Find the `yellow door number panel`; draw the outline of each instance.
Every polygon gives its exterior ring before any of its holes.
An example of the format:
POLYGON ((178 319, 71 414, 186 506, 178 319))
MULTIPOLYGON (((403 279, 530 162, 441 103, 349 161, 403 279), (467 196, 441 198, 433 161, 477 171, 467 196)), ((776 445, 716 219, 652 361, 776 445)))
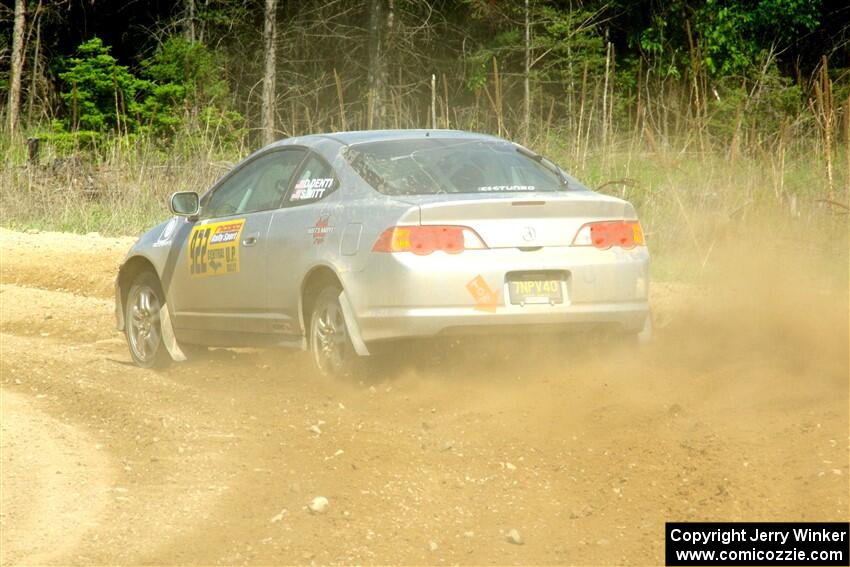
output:
POLYGON ((194 277, 214 276, 238 273, 240 271, 239 256, 240 237, 245 222, 244 218, 194 226, 188 240, 188 259, 190 275, 194 277))

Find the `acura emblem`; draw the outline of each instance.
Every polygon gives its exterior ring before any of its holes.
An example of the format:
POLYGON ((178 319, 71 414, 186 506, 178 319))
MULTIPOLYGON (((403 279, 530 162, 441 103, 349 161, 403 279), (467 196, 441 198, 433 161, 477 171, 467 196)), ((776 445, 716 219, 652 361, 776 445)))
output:
POLYGON ((522 237, 524 241, 528 242, 533 241, 536 237, 536 231, 531 227, 525 227, 522 231, 522 237))

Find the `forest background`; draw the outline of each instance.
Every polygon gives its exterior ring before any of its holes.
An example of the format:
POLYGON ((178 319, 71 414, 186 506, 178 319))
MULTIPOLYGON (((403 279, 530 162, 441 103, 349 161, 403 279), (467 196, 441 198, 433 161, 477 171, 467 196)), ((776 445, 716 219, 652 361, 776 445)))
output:
POLYGON ((168 216, 164 200, 172 190, 203 190, 249 152, 273 140, 309 133, 376 128, 450 128, 492 133, 517 141, 545 154, 596 189, 631 200, 640 213, 662 276, 687 277, 705 268, 717 243, 742 236, 765 217, 773 240, 787 235, 793 246, 824 246, 823 238, 801 239, 784 225, 800 227, 804 232, 836 235, 846 257, 850 157, 850 4, 840 0, 566 0, 186 0, 178 1, 18 0, 0 5, 1 224, 8 228, 134 234, 168 216))

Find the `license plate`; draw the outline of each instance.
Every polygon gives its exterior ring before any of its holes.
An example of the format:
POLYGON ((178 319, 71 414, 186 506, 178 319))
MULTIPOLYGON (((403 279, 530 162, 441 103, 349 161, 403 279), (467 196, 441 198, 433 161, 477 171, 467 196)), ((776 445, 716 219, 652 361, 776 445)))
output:
POLYGON ((563 303, 563 293, 562 280, 556 278, 526 277, 509 280, 509 289, 510 299, 512 304, 559 304, 563 303))

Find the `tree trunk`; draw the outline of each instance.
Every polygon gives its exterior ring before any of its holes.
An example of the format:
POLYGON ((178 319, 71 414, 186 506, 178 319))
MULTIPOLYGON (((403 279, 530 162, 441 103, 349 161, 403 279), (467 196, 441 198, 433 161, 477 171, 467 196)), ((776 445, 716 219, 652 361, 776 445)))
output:
POLYGON ((264 48, 265 66, 262 94, 262 120, 263 144, 267 145, 275 140, 275 105, 276 59, 275 55, 276 45, 276 12, 277 0, 265 0, 264 48))
MULTIPOLYGON (((197 27, 197 41, 203 44, 205 40, 205 19, 199 19, 197 27)), ((208 14, 208 9, 210 0, 203 0, 204 12, 208 14)))
POLYGON ((437 129, 438 127, 436 119, 436 75, 432 73, 431 78, 431 106, 430 104, 431 129, 437 129))
POLYGON ((602 103, 602 146, 604 151, 607 143, 608 125, 608 100, 609 78, 612 51, 611 53, 612 45, 609 40, 609 33, 607 27, 605 32, 606 52, 604 80, 602 103))
POLYGON ((14 22, 12 52, 12 56, 10 64, 10 84, 7 111, 8 125, 10 133, 14 131, 18 122, 20 111, 21 89, 21 81, 24 63, 24 34, 26 22, 26 5, 25 0, 16 0, 14 22))
POLYGON ((196 39, 195 26, 195 0, 185 0, 185 21, 184 34, 187 41, 194 43, 196 39))
POLYGON ((388 127, 387 104, 390 98, 389 91, 389 55, 392 51, 392 43, 395 12, 394 0, 387 0, 386 18, 382 22, 385 26, 382 31, 381 44, 381 82, 380 87, 382 91, 382 95, 381 100, 382 104, 379 110, 379 115, 382 127, 388 127))
POLYGON ((368 118, 367 129, 384 127, 386 113, 384 99, 384 85, 386 78, 382 40, 384 22, 383 13, 383 0, 370 0, 369 17, 368 57, 369 61, 368 72, 368 100, 369 108, 367 114, 368 118))
POLYGON ((530 29, 530 15, 529 0, 525 0, 525 33, 524 74, 524 105, 523 128, 523 143, 528 144, 530 126, 530 110, 531 106, 530 83, 531 50, 530 29))
POLYGON ((28 95, 28 104, 27 115, 30 122, 33 120, 34 108, 37 96, 37 85, 39 70, 40 47, 41 41, 41 30, 42 20, 41 16, 42 2, 43 1, 39 0, 32 21, 32 25, 36 26, 36 34, 34 52, 32 60, 33 71, 32 71, 30 87, 28 95))

